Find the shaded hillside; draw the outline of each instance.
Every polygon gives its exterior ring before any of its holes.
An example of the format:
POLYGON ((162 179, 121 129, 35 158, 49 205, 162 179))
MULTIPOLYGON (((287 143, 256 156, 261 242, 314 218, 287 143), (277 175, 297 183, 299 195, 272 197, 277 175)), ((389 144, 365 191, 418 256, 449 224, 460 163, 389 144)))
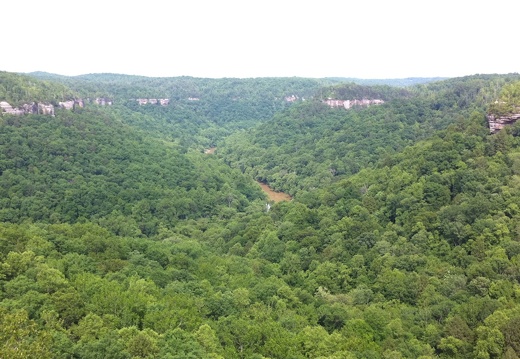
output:
POLYGON ((0 71, 0 101, 6 101, 15 106, 19 106, 23 103, 32 102, 57 102, 77 97, 77 93, 72 90, 68 87, 54 81, 47 81, 39 80, 34 77, 26 75, 21 75, 0 71))
POLYGON ((29 219, 37 221, 64 222, 70 223, 87 220, 100 221, 122 215, 132 219, 135 230, 140 230, 144 233, 155 233, 160 223, 167 225, 180 219, 205 217, 223 213, 220 208, 225 208, 224 212, 243 208, 251 200, 262 196, 251 180, 225 166, 214 158, 205 157, 201 154, 183 154, 166 143, 152 139, 146 133, 138 131, 124 124, 120 118, 101 109, 91 107, 74 111, 58 110, 55 117, 39 115, 15 116, 3 115, 0 124, 0 216, 2 221, 19 222, 29 219))

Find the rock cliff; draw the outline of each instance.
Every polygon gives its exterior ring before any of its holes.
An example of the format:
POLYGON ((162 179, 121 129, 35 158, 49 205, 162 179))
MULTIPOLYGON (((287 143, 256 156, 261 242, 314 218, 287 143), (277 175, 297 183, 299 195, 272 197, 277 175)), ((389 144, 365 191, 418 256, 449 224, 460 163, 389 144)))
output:
POLYGON ((169 105, 170 100, 168 99, 152 99, 154 98, 148 99, 144 98, 140 98, 135 100, 140 104, 138 105, 143 105, 150 104, 155 105, 160 104, 161 106, 165 106, 169 105))
POLYGON ((349 109, 356 106, 363 106, 367 107, 373 105, 379 105, 384 103, 384 101, 380 99, 363 99, 343 100, 333 99, 329 98, 329 99, 322 101, 327 105, 332 108, 343 107, 346 109, 349 109))
POLYGON ((487 116, 490 132, 492 134, 496 133, 506 126, 506 125, 510 125, 516 123, 520 118, 520 112, 518 113, 514 113, 506 115, 502 115, 488 114, 487 116))
MULTIPOLYGON (((11 106, 8 102, 4 101, 0 101, 0 114, 4 113, 14 115, 38 114, 49 115, 54 116, 55 112, 55 106, 50 103, 35 102, 27 103, 22 105, 18 108, 11 106)), ((90 102, 90 99, 72 99, 74 100, 69 100, 58 102, 58 106, 63 109, 72 110, 79 107, 81 108, 85 106, 85 102, 90 102)), ((112 105, 112 100, 107 98, 96 98, 93 103, 103 106, 108 105, 112 105)))

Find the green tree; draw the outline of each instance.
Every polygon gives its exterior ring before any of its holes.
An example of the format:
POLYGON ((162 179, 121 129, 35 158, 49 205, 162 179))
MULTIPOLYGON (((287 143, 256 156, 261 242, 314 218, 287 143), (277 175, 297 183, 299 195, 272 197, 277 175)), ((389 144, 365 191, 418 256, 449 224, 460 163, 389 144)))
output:
POLYGON ((20 310, 10 313, 5 309, 0 307, 0 357, 5 358, 18 358, 22 359, 29 358, 51 358, 51 338, 48 332, 41 330, 33 320, 29 319, 26 310, 20 310))

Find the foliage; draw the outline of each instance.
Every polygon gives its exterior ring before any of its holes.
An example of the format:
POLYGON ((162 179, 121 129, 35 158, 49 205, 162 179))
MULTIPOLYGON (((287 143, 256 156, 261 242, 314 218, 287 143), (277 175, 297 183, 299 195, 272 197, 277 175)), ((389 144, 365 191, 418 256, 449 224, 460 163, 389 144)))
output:
POLYGON ((161 225, 167 226, 177 220, 213 216, 229 210, 241 210, 251 200, 262 198, 260 191, 251 180, 221 163, 213 157, 197 153, 180 153, 176 148, 123 124, 119 117, 109 110, 92 107, 72 112, 65 110, 58 111, 55 117, 41 115, 17 116, 4 116, 0 128, 0 221, 20 222, 29 219, 37 221, 73 223, 79 221, 90 220, 105 224, 120 234, 155 234, 161 225))
POLYGON ((363 168, 370 167, 388 160, 392 155, 401 151, 407 146, 432 135, 434 131, 446 128, 450 124, 471 116, 475 111, 482 112, 489 102, 497 84, 519 76, 499 76, 490 79, 478 77, 463 78, 405 89, 394 89, 387 87, 366 87, 354 84, 340 85, 321 90, 326 94, 342 99, 367 98, 379 98, 388 101, 382 105, 346 110, 342 108, 329 108, 320 101, 308 101, 278 114, 273 119, 246 132, 239 132, 229 137, 220 152, 228 163, 255 178, 268 183, 274 188, 294 195, 302 191, 308 191, 334 182, 346 175, 353 175, 363 168))
POLYGON ((39 102, 51 102, 55 103, 77 97, 76 93, 69 88, 53 81, 43 81, 30 76, 16 74, 0 71, 0 101, 6 101, 13 106, 18 106, 24 103, 39 102))
POLYGON ((489 113, 497 115, 505 115, 513 113, 519 109, 520 105, 520 82, 517 82, 508 84, 503 87, 497 100, 489 106, 488 111, 489 113))
POLYGON ((478 76, 397 90, 373 88, 395 96, 382 106, 342 112, 312 100, 285 110, 254 130, 240 132, 219 149, 220 155, 206 155, 161 138, 157 130, 141 123, 162 117, 132 106, 108 108, 88 107, 71 112, 60 110, 55 116, 2 117, 0 129, 1 178, 0 267, 0 357, 79 358, 511 358, 520 357, 520 124, 508 127, 490 136, 483 118, 497 84, 507 89, 512 77, 478 76), (251 176, 276 179, 275 173, 286 188, 297 188, 295 200, 273 204, 269 211, 251 176), (280 171, 281 165, 297 171, 292 177, 280 171), (244 172, 227 167, 224 159, 244 172))

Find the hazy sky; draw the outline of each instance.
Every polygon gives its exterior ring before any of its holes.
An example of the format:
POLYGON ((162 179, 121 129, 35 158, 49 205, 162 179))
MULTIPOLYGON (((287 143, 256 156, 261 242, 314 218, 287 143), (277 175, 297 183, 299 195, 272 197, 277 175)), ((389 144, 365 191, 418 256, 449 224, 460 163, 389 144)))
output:
POLYGON ((45 71, 65 75, 108 72, 152 76, 239 77, 264 77, 268 76, 390 78, 443 76, 452 77, 483 73, 520 72, 517 5, 512 0, 478 1, 454 0, 360 0, 356 1, 230 0, 189 0, 101 1, 17 0, 2 2, 0 24, 2 43, 0 53, 0 70, 15 72, 45 71))

